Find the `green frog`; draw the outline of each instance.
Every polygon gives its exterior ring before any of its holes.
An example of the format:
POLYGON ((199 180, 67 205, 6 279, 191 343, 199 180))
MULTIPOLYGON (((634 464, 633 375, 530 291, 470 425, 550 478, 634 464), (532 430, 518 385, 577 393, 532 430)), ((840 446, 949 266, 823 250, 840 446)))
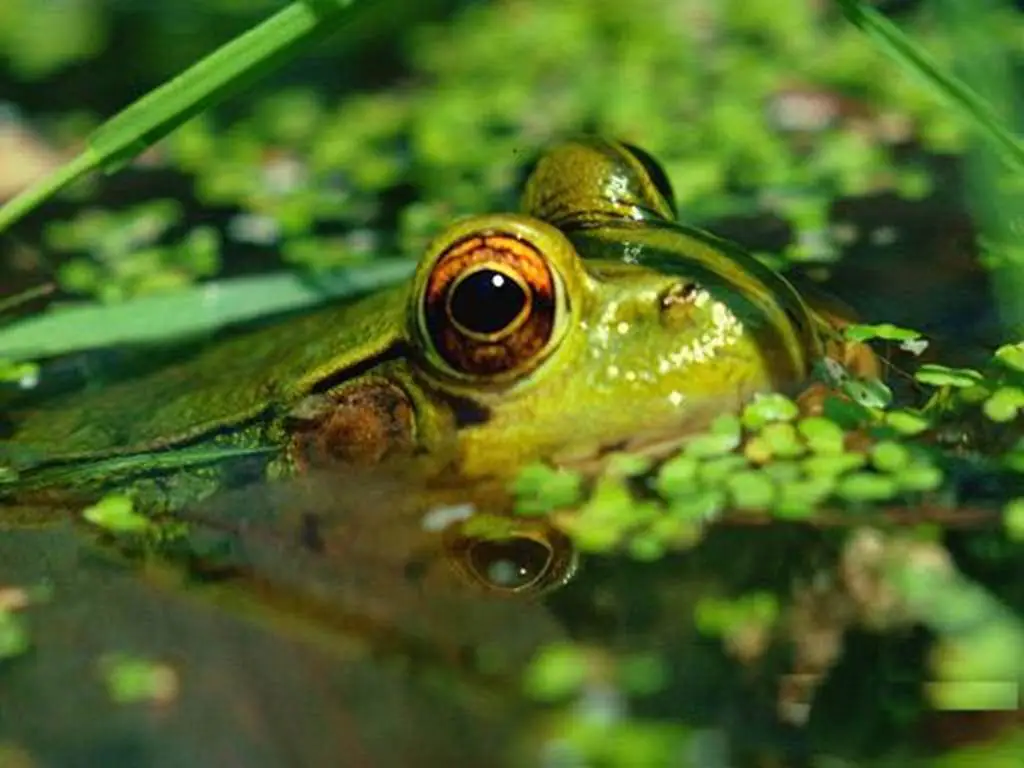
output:
POLYGON ((540 157, 525 181, 520 212, 471 216, 453 224, 432 240, 409 281, 355 301, 331 306, 220 342, 177 364, 90 392, 59 398, 14 418, 14 428, 0 459, 18 473, 14 490, 68 488, 93 493, 125 486, 140 490, 151 505, 172 509, 225 483, 219 456, 255 456, 259 471, 275 478, 336 466, 370 467, 413 458, 428 465, 436 476, 505 484, 522 465, 540 459, 572 461, 613 451, 664 445, 665 437, 692 434, 722 412, 735 411, 759 391, 795 392, 807 382, 813 364, 826 352, 832 320, 810 306, 790 282, 733 244, 676 222, 672 189, 658 163, 640 148, 594 136, 558 142, 540 157))

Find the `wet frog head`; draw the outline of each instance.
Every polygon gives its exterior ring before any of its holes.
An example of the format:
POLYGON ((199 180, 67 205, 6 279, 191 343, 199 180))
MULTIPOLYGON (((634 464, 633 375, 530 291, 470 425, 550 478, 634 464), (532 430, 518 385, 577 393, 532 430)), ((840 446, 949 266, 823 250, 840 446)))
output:
POLYGON ((734 246, 674 223, 671 188, 659 166, 641 150, 619 143, 587 138, 560 144, 542 156, 526 180, 521 214, 471 217, 452 226, 433 242, 420 264, 406 300, 405 336, 414 353, 415 376, 423 390, 456 405, 459 468, 470 476, 504 474, 530 460, 555 455, 579 457, 629 445, 659 432, 683 433, 704 426, 713 415, 735 409, 755 392, 794 388, 806 379, 811 361, 821 352, 814 319, 797 292, 783 279, 734 246))
POLYGON ((17 418, 8 461, 27 478, 108 484, 207 461, 214 449, 252 449, 267 454, 271 473, 284 474, 337 464, 375 465, 401 455, 438 457, 438 468, 465 478, 507 478, 527 461, 555 456, 590 456, 636 443, 641 435, 697 430, 716 414, 735 409, 757 392, 798 387, 821 349, 815 317, 788 282, 733 245, 674 221, 671 189, 657 163, 637 148, 601 139, 583 138, 554 146, 537 161, 525 184, 521 213, 477 216, 456 222, 432 241, 409 283, 215 344, 192 358, 144 376, 54 402, 17 418))

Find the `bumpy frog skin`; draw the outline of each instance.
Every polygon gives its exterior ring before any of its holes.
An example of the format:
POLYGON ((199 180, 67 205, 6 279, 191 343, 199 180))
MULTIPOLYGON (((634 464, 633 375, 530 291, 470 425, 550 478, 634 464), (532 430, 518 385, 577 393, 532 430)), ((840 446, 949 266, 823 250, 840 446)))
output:
POLYGON ((160 475, 163 458, 203 445, 271 447, 271 468, 280 475, 335 463, 372 465, 406 454, 438 457, 438 468, 471 479, 508 477, 526 462, 555 455, 586 455, 630 445, 636 435, 657 431, 691 432, 762 391, 793 391, 808 379, 810 366, 823 353, 822 322, 787 281, 739 249, 708 234, 675 223, 671 191, 660 168, 645 153, 626 145, 592 137, 559 143, 542 156, 525 182, 521 213, 476 216, 456 223, 432 241, 411 281, 352 303, 327 308, 211 346, 191 359, 137 379, 46 404, 17 422, 7 449, 26 486, 62 482, 93 487, 126 482, 118 467, 131 466, 128 475, 160 475))

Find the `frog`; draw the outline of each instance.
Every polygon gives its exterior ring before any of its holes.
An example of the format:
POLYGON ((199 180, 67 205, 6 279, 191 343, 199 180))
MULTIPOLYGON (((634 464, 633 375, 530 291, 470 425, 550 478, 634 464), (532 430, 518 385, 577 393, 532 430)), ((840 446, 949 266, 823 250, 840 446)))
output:
POLYGON ((172 510, 227 483, 222 457, 251 459, 254 473, 277 479, 332 467, 373 467, 415 459, 434 476, 506 486, 519 469, 530 462, 588 457, 664 444, 664 437, 697 433, 719 414, 736 411, 760 392, 798 392, 823 354, 848 355, 836 346, 837 317, 806 300, 792 282, 733 243, 677 220, 673 188, 658 161, 636 145, 586 134, 556 142, 540 155, 525 177, 518 211, 469 215, 450 224, 428 244, 409 280, 354 300, 337 303, 220 341, 168 366, 97 389, 54 399, 16 416, 0 460, 18 475, 0 494, 63 487, 95 495, 115 487, 136 489, 150 506, 172 510))

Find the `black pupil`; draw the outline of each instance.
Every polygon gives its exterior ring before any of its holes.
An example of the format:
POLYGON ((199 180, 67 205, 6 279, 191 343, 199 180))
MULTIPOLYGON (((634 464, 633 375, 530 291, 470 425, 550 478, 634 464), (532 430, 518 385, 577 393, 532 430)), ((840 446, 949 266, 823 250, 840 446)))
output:
POLYGON ((551 551, 541 543, 529 538, 522 537, 503 540, 481 540, 472 546, 469 554, 472 566, 479 576, 494 587, 512 589, 530 584, 542 576, 546 570, 551 558, 551 551))
POLYGON ((527 296, 518 283, 503 273, 493 269, 482 269, 466 277, 456 285, 450 300, 450 311, 453 320, 468 331, 481 334, 494 334, 508 327, 520 314, 527 302, 527 296))

